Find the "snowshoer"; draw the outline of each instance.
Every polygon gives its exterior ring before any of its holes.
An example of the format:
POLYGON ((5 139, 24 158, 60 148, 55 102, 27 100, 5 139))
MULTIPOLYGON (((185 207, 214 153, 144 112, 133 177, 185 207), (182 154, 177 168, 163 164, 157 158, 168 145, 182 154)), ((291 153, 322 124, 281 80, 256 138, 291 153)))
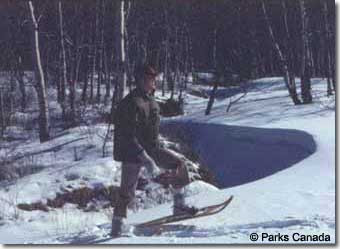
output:
POLYGON ((160 167, 174 172, 176 181, 173 185, 174 189, 174 202, 173 211, 175 214, 191 212, 195 212, 195 207, 186 206, 182 188, 190 182, 188 171, 183 160, 173 152, 160 146, 159 141, 159 130, 160 118, 159 113, 160 109, 154 98, 154 93, 156 89, 155 80, 158 73, 154 68, 148 65, 144 65, 136 70, 136 83, 137 87, 128 94, 119 104, 115 113, 114 142, 114 160, 122 162, 121 184, 119 194, 118 202, 115 207, 112 222, 112 227, 111 236, 120 236, 127 213, 128 205, 134 198, 140 171, 142 167, 146 168, 150 179, 155 179, 160 173, 160 167))

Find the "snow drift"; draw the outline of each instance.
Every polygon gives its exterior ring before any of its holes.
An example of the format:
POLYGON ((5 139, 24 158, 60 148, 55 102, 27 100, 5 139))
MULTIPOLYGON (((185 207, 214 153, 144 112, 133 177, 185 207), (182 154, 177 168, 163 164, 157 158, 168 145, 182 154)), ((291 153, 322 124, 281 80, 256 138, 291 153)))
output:
POLYGON ((250 182, 266 177, 291 166, 304 159, 316 151, 316 144, 312 136, 306 132, 298 130, 259 128, 236 126, 209 123, 177 122, 163 122, 161 129, 163 133, 169 136, 175 136, 191 146, 196 154, 197 153, 202 164, 209 168, 214 175, 219 187, 224 188, 235 186, 250 182))

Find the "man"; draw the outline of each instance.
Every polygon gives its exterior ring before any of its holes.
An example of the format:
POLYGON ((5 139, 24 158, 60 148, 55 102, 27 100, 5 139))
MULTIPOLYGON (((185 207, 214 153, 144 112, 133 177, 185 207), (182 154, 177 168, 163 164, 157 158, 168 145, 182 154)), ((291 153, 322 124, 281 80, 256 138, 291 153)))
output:
POLYGON ((174 188, 174 206, 173 211, 175 214, 184 213, 195 213, 197 209, 186 205, 183 194, 183 187, 190 182, 188 171, 183 160, 171 151, 160 147, 159 140, 159 123, 160 125, 159 107, 153 96, 156 89, 155 82, 157 74, 156 70, 152 67, 148 65, 144 65, 136 70, 136 83, 137 87, 132 91, 119 103, 115 116, 114 143, 114 160, 122 162, 121 183, 118 202, 114 210, 114 214, 112 222, 112 236, 120 236, 124 222, 127 215, 127 209, 128 205, 134 198, 139 175, 142 167, 146 168, 149 178, 153 179, 160 174, 159 166, 165 169, 173 171, 173 179, 172 184, 174 188))

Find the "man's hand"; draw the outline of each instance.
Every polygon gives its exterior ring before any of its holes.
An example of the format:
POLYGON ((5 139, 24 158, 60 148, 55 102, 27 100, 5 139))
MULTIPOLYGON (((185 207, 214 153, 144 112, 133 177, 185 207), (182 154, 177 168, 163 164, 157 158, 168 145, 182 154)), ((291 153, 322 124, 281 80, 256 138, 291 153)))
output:
POLYGON ((143 165, 147 170, 149 177, 152 179, 158 176, 161 172, 159 168, 156 164, 154 160, 147 154, 145 150, 138 155, 138 159, 140 160, 143 165))

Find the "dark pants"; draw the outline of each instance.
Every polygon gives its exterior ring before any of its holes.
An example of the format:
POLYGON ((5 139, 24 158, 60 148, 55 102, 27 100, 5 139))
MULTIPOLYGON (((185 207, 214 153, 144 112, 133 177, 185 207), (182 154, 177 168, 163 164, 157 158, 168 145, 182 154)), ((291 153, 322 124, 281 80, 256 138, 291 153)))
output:
MULTIPOLYGON (((144 165, 140 163, 123 162, 122 165, 121 179, 121 183, 118 202, 114 210, 114 215, 116 216, 127 217, 127 209, 129 204, 134 198, 139 176, 141 169, 144 165)), ((154 153, 151 156, 159 167, 168 170, 177 170, 178 182, 175 187, 178 188, 182 188, 190 182, 189 177, 188 170, 185 165, 182 159, 177 156, 176 154, 171 151, 166 149, 160 148, 154 153)))

